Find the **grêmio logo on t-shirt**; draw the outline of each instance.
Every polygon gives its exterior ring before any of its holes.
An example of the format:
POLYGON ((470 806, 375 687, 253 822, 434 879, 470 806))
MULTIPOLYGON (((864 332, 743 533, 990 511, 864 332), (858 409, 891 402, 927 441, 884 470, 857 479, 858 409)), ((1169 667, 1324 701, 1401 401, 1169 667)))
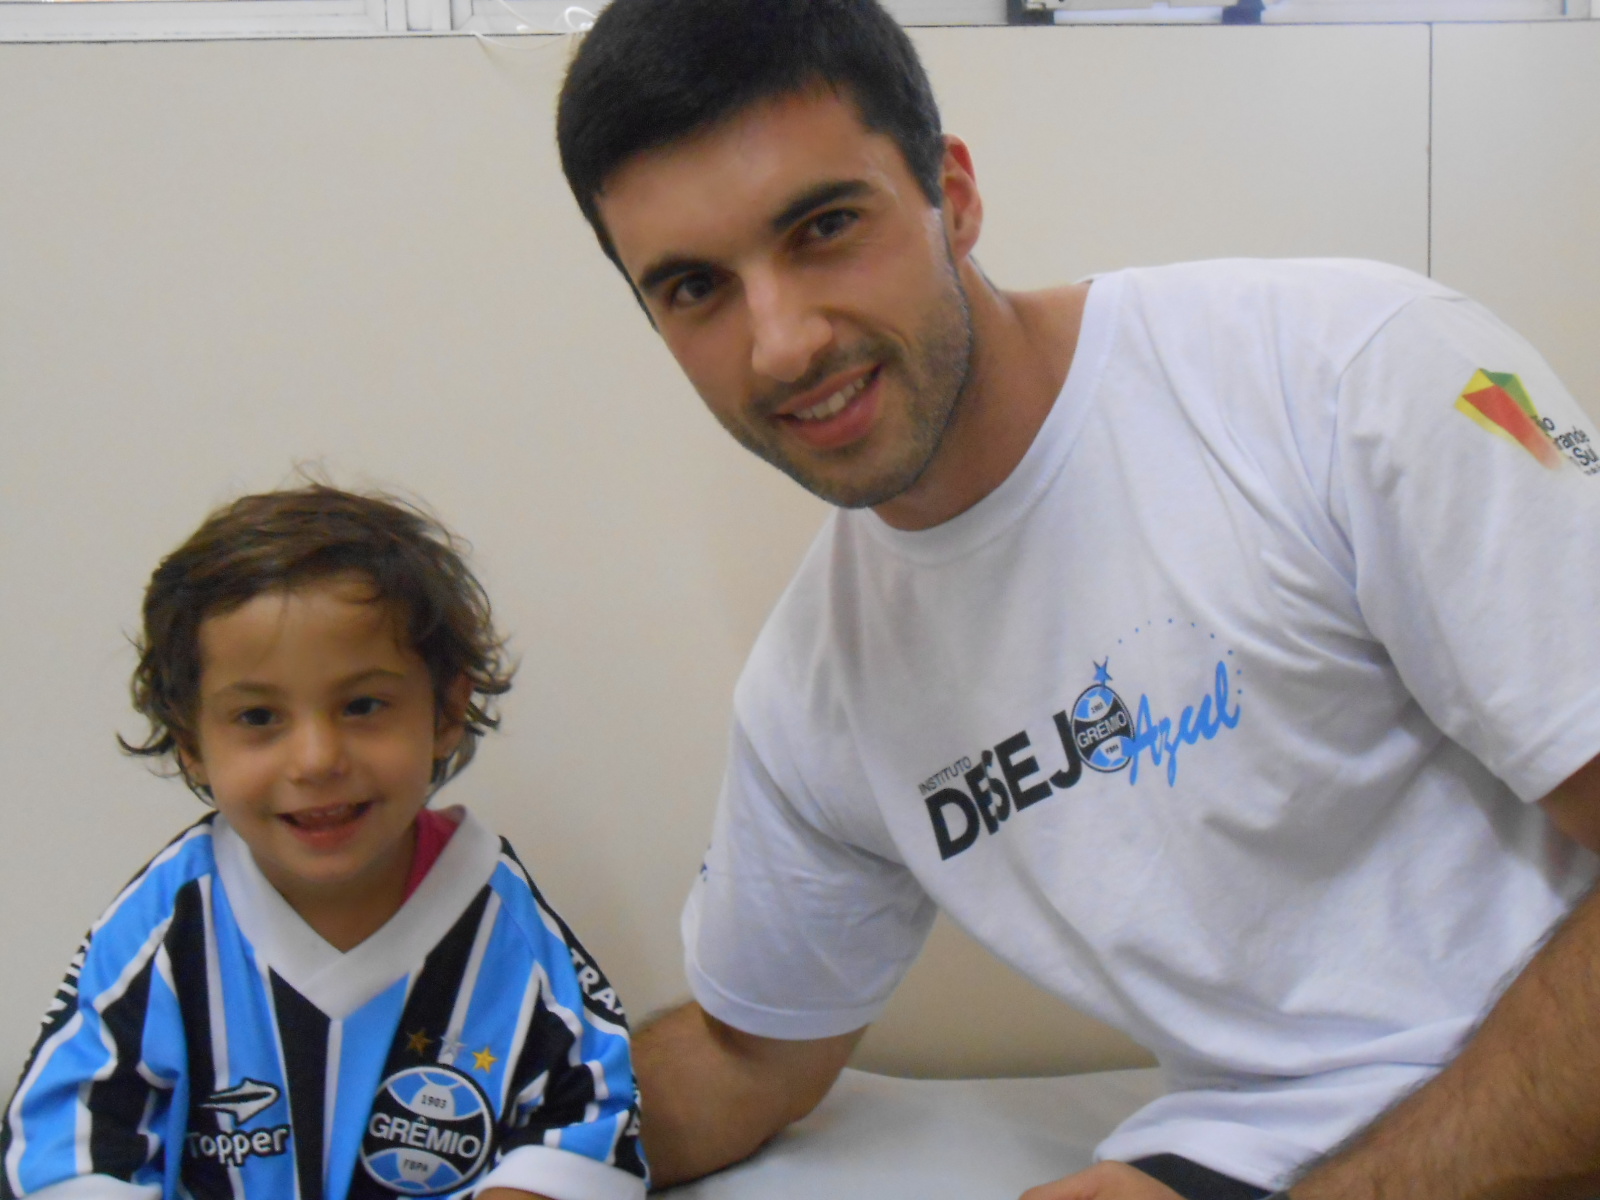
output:
POLYGON ((1054 713, 1052 719, 1064 757, 1064 766, 1044 776, 1027 733, 1021 730, 981 753, 977 762, 964 755, 919 784, 942 860, 947 860, 973 847, 983 831, 995 835, 1010 816, 1078 784, 1085 768, 1107 775, 1128 769, 1130 783, 1137 782, 1141 756, 1148 754, 1152 767, 1164 766, 1169 787, 1176 782, 1181 747, 1216 737, 1239 723, 1240 711, 1226 660, 1216 662, 1212 690, 1195 705, 1186 705, 1177 719, 1153 716, 1148 696, 1142 694, 1133 712, 1112 687, 1108 660, 1096 663, 1095 680, 1068 708, 1054 713))

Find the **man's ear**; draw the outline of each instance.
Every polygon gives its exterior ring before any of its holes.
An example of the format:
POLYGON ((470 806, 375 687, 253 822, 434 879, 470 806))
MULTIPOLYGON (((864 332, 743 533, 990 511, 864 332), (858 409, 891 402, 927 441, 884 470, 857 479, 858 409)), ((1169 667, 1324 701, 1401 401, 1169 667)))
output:
POLYGON ((959 261, 971 253, 978 240, 983 220, 983 209, 970 150, 960 138, 946 133, 940 183, 943 199, 942 215, 952 255, 959 261))
POLYGON ((455 752, 465 734, 468 707, 473 693, 472 680, 463 672, 455 678, 445 690, 436 715, 436 725, 433 757, 436 762, 446 758, 455 752))

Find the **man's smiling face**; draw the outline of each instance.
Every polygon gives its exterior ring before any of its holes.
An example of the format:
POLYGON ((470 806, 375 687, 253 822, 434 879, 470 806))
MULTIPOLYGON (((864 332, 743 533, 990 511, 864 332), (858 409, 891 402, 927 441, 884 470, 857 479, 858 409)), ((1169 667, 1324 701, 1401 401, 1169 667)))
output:
POLYGON ((967 381, 973 347, 968 307, 955 264, 976 238, 976 222, 952 239, 951 205, 969 203, 964 190, 935 209, 917 184, 893 139, 864 128, 854 106, 829 89, 818 89, 755 104, 705 133, 635 156, 610 177, 597 203, 608 234, 670 350, 717 419, 739 442, 829 502, 845 507, 880 506, 912 489, 936 455, 967 381))

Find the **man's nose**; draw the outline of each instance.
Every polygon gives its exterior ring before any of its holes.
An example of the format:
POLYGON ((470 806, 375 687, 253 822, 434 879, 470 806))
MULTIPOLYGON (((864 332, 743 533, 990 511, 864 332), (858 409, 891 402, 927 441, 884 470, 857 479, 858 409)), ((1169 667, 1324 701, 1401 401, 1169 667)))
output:
POLYGON ((792 383, 804 376, 818 355, 832 340, 833 332, 830 320, 805 294, 805 289, 776 275, 759 275, 744 281, 751 322, 751 366, 757 374, 781 383, 792 383))

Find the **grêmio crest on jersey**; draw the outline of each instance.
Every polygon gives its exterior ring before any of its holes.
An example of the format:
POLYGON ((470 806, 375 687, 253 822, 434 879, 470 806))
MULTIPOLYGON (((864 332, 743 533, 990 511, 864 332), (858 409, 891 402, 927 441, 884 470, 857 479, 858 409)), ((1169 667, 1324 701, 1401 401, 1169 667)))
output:
POLYGON ((368 1176, 388 1190, 404 1196, 432 1196, 463 1188, 479 1175, 490 1158, 495 1124, 491 1105, 477 1082, 452 1066, 439 1063, 401 1069, 384 1080, 375 1099, 361 1146, 360 1161, 368 1176))

